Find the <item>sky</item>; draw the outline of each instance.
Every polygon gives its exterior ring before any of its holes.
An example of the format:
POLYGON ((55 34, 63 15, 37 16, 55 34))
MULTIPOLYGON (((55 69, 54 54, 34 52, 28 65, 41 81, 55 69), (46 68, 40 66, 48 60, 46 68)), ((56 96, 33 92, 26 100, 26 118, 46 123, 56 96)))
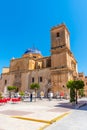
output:
POLYGON ((0 73, 2 72, 2 68, 5 67, 9 67, 10 65, 10 61, 13 57, 18 58, 22 57, 22 56, 26 50, 26 49, 34 47, 38 48, 42 53, 43 56, 49 56, 50 54, 51 40, 50 35, 50 31, 52 27, 58 25, 62 23, 65 23, 70 33, 70 42, 71 50, 75 57, 78 63, 78 71, 80 72, 84 72, 85 75, 87 75, 87 59, 86 61, 87 53, 87 0, 4 0, 0 1, 0 73))

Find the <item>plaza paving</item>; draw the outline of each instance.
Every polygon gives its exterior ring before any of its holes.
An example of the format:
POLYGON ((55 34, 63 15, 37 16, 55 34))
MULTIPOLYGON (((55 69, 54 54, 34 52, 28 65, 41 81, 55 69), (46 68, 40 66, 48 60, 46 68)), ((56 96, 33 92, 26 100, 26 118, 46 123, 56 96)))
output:
POLYGON ((36 102, 32 101, 34 102, 26 102, 12 103, 10 102, 6 104, 2 105, 0 105, 0 130, 41 130, 41 129, 51 125, 51 124, 57 120, 59 119, 57 118, 64 118, 62 117, 67 116, 68 113, 72 110, 70 106, 66 107, 63 107, 69 102, 66 100, 61 100, 61 101, 57 99, 52 99, 54 100, 50 101, 47 99, 42 99, 44 100, 37 99, 37 101, 36 102), (62 106, 63 104, 64 106, 62 106))
MULTIPOLYGON (((68 124, 67 120, 65 119, 72 119, 67 117, 69 117, 72 113, 76 109, 80 106, 84 104, 86 102, 87 104, 87 99, 85 100, 81 99, 78 106, 72 106, 72 104, 70 104, 68 100, 63 100, 65 99, 60 100, 58 99, 54 99, 51 101, 50 101, 47 99, 42 99, 44 100, 37 99, 37 101, 35 102, 27 102, 11 103, 11 102, 1 105, 0 106, 0 130, 46 130, 44 129, 51 130, 51 129, 58 130, 65 130, 65 126, 64 128, 63 125, 64 118, 66 123, 68 124), (61 120, 61 124, 60 124, 56 122, 60 122, 61 120)), ((66 130, 68 127, 68 125, 67 126, 66 124, 66 130)))
POLYGON ((87 130, 87 105, 84 105, 84 106, 78 109, 74 109, 74 111, 72 111, 72 113, 67 116, 64 118, 63 118, 57 122, 56 122, 45 129, 46 130, 87 130))

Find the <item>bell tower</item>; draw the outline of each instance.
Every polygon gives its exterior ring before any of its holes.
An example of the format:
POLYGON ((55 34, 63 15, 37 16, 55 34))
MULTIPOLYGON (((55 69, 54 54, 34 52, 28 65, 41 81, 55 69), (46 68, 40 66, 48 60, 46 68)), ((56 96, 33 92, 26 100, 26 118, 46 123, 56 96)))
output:
POLYGON ((61 25, 54 27, 51 29, 51 75, 52 89, 54 93, 57 92, 62 92, 67 93, 67 89, 66 84, 68 80, 72 80, 73 78, 73 74, 74 70, 76 73, 76 61, 71 51, 70 50, 70 44, 69 35, 70 35, 68 30, 66 26, 64 25, 66 24, 61 24, 61 25))
POLYGON ((61 25, 54 27, 51 29, 51 60, 52 62, 51 67, 55 67, 60 68, 66 66, 67 63, 65 62, 67 62, 66 57, 66 51, 69 50, 70 50, 70 45, 69 36, 69 32, 65 25, 66 24, 61 24, 61 25))
MULTIPOLYGON (((60 25, 55 27, 54 26, 51 30, 51 49, 53 50, 57 49, 58 50, 62 50, 62 48, 66 48, 70 49, 70 45, 69 36, 69 32, 65 25, 63 24, 60 25)), ((53 54, 53 51, 52 52, 53 54)))

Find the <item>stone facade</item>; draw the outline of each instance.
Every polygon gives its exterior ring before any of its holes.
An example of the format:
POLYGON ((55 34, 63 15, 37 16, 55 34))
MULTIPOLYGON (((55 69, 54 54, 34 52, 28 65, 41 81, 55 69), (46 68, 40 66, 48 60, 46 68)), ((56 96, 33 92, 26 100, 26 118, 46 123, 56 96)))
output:
POLYGON ((78 73, 78 79, 84 81, 84 86, 85 84, 84 89, 84 93, 86 97, 87 95, 87 76, 84 75, 84 73, 78 73))
POLYGON ((77 63, 71 51, 70 50, 70 42, 69 38, 70 38, 68 29, 67 28, 64 24, 61 24, 61 25, 54 27, 51 30, 51 55, 48 57, 43 57, 40 52, 34 49, 32 51, 28 50, 27 50, 21 58, 16 59, 12 59, 10 62, 10 66, 7 71, 6 69, 3 70, 6 70, 2 72, 0 82, 0 90, 3 91, 7 86, 11 86, 12 85, 17 86, 18 90, 16 91, 31 91, 29 88, 30 84, 34 83, 38 83, 40 84, 40 88, 39 92, 44 90, 45 96, 50 88, 51 88, 52 92, 53 90, 54 96, 57 92, 61 92, 68 93, 68 91, 66 87, 66 83, 68 80, 72 80, 77 74, 77 63))

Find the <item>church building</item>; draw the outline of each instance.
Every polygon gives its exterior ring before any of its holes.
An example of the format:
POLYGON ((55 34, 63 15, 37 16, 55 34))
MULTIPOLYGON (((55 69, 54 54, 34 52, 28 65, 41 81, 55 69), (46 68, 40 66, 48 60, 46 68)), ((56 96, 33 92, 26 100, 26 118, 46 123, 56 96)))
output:
POLYGON ((40 90, 39 88, 38 92, 43 91, 45 94, 46 95, 50 89, 54 94, 55 95, 57 94, 55 93, 61 92, 68 93, 68 88, 67 90, 66 84, 68 80, 73 80, 77 75, 77 63, 75 58, 70 49, 70 34, 65 24, 60 24, 60 25, 53 27, 50 32, 51 34, 51 45, 50 43, 51 48, 50 49, 51 55, 46 57, 42 56, 41 52, 37 49, 33 47, 34 48, 30 48, 25 51, 21 58, 16 58, 18 59, 13 58, 10 62, 10 64, 9 68, 3 68, 3 70, 0 79, 0 91, 6 91, 8 85, 9 86, 17 86, 17 91, 31 91, 29 87, 30 87, 30 84, 34 83, 38 83, 40 86, 40 90))

